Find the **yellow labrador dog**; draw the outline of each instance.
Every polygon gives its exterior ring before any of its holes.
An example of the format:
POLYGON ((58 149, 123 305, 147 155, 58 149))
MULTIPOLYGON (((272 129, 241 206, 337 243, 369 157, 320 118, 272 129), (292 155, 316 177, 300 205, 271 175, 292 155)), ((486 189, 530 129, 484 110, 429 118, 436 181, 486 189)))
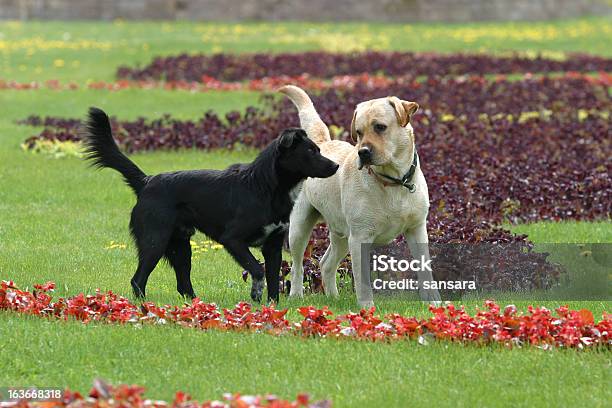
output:
MULTIPOLYGON (((419 165, 413 129, 410 123, 411 116, 419 109, 417 103, 390 97, 371 100, 357 104, 351 126, 351 135, 357 142, 356 147, 344 141, 332 140, 327 127, 320 118, 309 96, 299 87, 288 85, 278 90, 289 97, 298 109, 301 126, 318 146, 322 154, 338 163, 340 167, 335 175, 326 179, 306 179, 296 200, 290 219, 289 241, 292 260, 290 296, 303 296, 303 256, 313 227, 322 217, 329 227, 331 243, 321 261, 321 270, 325 294, 337 297, 336 274, 339 263, 350 250, 357 300, 361 307, 373 306, 372 289, 366 273, 362 273, 361 245, 365 243, 388 244, 400 234, 405 234, 413 258, 429 260, 428 239, 426 222, 429 206, 428 187, 419 165)), ((436 289, 426 289, 420 284, 418 289, 422 300, 438 303, 441 297, 436 289)), ((433 280, 431 270, 422 270, 417 273, 420 282, 433 280)))

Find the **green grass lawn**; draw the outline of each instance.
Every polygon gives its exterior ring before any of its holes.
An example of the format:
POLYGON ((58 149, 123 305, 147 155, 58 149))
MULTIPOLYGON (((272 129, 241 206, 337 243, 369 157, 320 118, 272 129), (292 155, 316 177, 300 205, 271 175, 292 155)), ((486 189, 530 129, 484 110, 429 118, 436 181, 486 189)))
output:
MULTIPOLYGON (((124 327, 56 322, 0 312, 0 385, 68 386, 85 391, 95 377, 145 385, 151 398, 171 399, 174 390, 185 390, 199 399, 219 398, 223 392, 274 393, 290 399, 303 390, 318 398, 332 398, 336 406, 605 406, 612 396, 609 386, 612 360, 610 352, 543 351, 535 348, 508 350, 497 347, 480 348, 442 343, 422 347, 413 342, 378 344, 350 341, 312 340, 249 334, 208 332, 172 327, 124 327)), ((58 284, 57 295, 68 295, 100 289, 130 295, 129 281, 137 263, 126 225, 135 197, 112 170, 95 172, 75 157, 57 159, 20 150, 20 142, 40 129, 18 126, 13 122, 31 114, 83 117, 88 106, 96 105, 121 118, 154 117, 166 112, 181 118, 196 118, 209 108, 223 113, 257 103, 257 92, 219 92, 197 93, 158 90, 94 91, 38 91, 0 91, 0 279, 11 279, 23 287, 52 279, 58 284), (111 241, 128 244, 126 249, 108 249, 111 241)), ((352 24, 318 25, 296 23, 231 25, 182 23, 0 23, 0 77, 19 80, 64 79, 112 79, 118 63, 146 62, 155 54, 183 51, 213 51, 215 45, 226 51, 274 51, 322 48, 325 41, 349 39, 358 45, 361 37, 370 48, 386 36, 390 39, 383 48, 445 51, 468 50, 505 51, 509 50, 584 51, 610 55, 602 36, 610 31, 610 20, 593 19, 548 23, 389 26, 352 24), (38 49, 28 58, 28 47, 6 50, 7 44, 38 37, 60 43, 38 43, 59 48, 38 49), (108 51, 96 49, 70 49, 64 44, 87 39, 112 43, 108 51), (65 60, 64 67, 53 67, 55 59, 65 60), (37 66, 45 66, 41 73, 32 72, 37 66), (398 35, 414 29, 414 35, 398 35), (203 41, 208 34, 214 41, 203 41)), ((193 285, 202 299, 227 307, 248 298, 249 286, 241 280, 241 269, 222 249, 199 254, 193 261, 193 285)), ((252 160, 253 151, 221 152, 180 151, 137 154, 132 157, 147 173, 190 168, 222 168, 233 162, 252 160)), ((612 242, 610 221, 595 222, 538 223, 511 227, 538 242, 612 242)), ((150 278, 148 292, 153 302, 179 304, 174 274, 166 265, 159 265, 150 278)), ((281 299, 292 320, 299 318, 294 309, 303 304, 329 305, 336 314, 356 309, 353 294, 344 291, 338 300, 312 295, 301 301, 281 299)), ((381 313, 428 314, 422 303, 385 299, 378 304, 381 313)), ((545 302, 551 308, 563 303, 592 309, 598 319, 611 302, 556 302, 545 302)), ((475 301, 465 305, 474 311, 475 301)), ((516 302, 523 309, 528 302, 516 302)))
POLYGON ((182 389, 200 398, 217 397, 228 390, 244 393, 271 392, 287 398, 307 389, 316 398, 332 398, 335 406, 521 406, 606 406, 609 399, 610 357, 608 352, 578 352, 571 350, 548 352, 533 348, 508 350, 496 347, 465 347, 440 343, 424 347, 412 342, 399 342, 390 344, 329 340, 314 340, 233 333, 207 332, 171 327, 145 327, 141 328, 49 322, 0 314, 1 353, 9 361, 0 373, 0 384, 35 384, 50 386, 68 385, 87 390, 92 376, 99 376, 113 381, 145 384, 151 397, 172 399, 172 390, 182 389))

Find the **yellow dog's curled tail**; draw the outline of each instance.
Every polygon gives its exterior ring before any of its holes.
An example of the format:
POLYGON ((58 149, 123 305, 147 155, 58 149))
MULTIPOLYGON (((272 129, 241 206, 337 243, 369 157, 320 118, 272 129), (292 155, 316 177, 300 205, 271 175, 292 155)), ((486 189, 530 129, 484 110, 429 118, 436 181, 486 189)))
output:
POLYGON ((298 110, 300 121, 300 126, 305 130, 309 137, 318 145, 331 140, 329 129, 321 119, 307 93, 302 89, 296 86, 290 85, 286 85, 278 89, 278 91, 286 95, 294 104, 298 110))

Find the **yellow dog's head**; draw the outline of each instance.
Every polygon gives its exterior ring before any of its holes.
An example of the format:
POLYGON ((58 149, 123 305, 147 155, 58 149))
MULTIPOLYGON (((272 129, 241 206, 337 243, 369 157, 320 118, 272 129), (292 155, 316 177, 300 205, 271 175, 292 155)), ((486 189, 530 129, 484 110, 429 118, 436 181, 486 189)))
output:
POLYGON ((389 163, 393 157, 397 157, 406 149, 411 148, 414 142, 414 136, 412 127, 410 123, 411 117, 418 109, 418 103, 402 100, 394 96, 389 97, 375 99, 359 103, 356 107, 351 125, 351 136, 357 143, 360 169, 367 165, 383 166, 389 163))

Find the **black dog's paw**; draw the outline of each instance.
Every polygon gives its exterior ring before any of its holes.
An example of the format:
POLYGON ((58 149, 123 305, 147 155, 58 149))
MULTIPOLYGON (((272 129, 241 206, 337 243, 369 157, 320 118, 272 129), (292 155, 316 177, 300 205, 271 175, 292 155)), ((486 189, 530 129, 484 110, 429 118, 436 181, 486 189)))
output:
POLYGON ((179 294, 184 298, 190 300, 192 300, 198 296, 192 291, 179 291, 179 294))
POLYGON ((269 306, 275 306, 279 304, 279 296, 273 297, 268 296, 267 302, 269 306))
POLYGON ((261 302, 264 286, 264 282, 263 278, 258 280, 254 279, 253 282, 251 290, 251 297, 253 301, 257 302, 261 302))
POLYGON ((141 289, 139 285, 133 280, 130 281, 133 290, 134 296, 139 299, 145 299, 145 293, 144 289, 141 289))

